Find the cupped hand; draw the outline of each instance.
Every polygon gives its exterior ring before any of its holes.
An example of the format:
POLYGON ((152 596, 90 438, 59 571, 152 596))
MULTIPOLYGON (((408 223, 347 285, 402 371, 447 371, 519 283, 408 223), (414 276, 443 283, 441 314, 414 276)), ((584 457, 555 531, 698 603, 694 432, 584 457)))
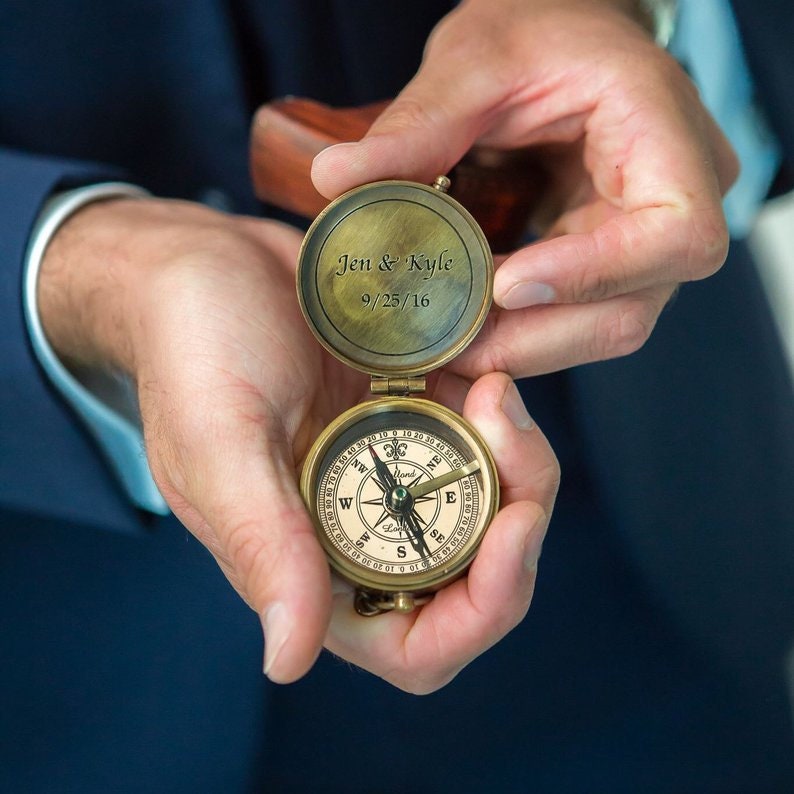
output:
POLYGON ((660 313, 680 282, 707 277, 723 264, 729 242, 720 198, 737 177, 737 162, 731 148, 700 101, 696 89, 672 57, 658 47, 630 12, 639 5, 628 0, 467 0, 441 22, 430 37, 419 73, 381 116, 361 142, 333 146, 316 157, 312 176, 319 191, 330 198, 358 184, 384 178, 407 178, 426 182, 449 170, 475 142, 501 148, 534 147, 550 181, 533 220, 539 241, 513 253, 502 262, 495 277, 495 308, 479 338, 454 365, 470 378, 498 369, 521 377, 630 353, 646 342, 660 313))
MULTIPOLYGON (((154 200, 113 200, 87 206, 64 225, 47 250, 39 284, 39 305, 46 333, 57 352, 65 359, 87 365, 113 366, 132 374, 136 380, 147 453, 156 482, 172 510, 213 555, 235 589, 261 618, 265 635, 265 670, 275 682, 296 680, 311 667, 328 632, 328 647, 406 688, 423 689, 446 678, 512 624, 526 606, 532 575, 520 560, 535 555, 553 503, 557 474, 555 458, 537 428, 528 428, 518 395, 506 376, 493 375, 474 385, 465 410, 493 446, 498 464, 508 478, 506 507, 496 519, 467 589, 462 581, 436 599, 416 626, 459 626, 460 638, 439 645, 431 660, 410 651, 422 632, 407 632, 404 658, 384 667, 384 648, 370 639, 382 620, 394 648, 405 625, 389 616, 372 620, 374 627, 359 629, 350 598, 333 606, 329 570, 297 488, 297 471, 313 440, 334 417, 368 395, 368 378, 335 361, 313 338, 299 312, 294 271, 301 234, 275 222, 228 216, 194 204, 154 200), (520 482, 510 484, 521 453, 532 458, 520 482), (506 582, 515 582, 515 592, 507 592, 506 582)), ((439 397, 459 406, 468 383, 443 375, 436 388, 439 397)))
POLYGON ((88 206, 75 215, 53 239, 42 270, 38 300, 46 331, 60 356, 85 364, 110 364, 131 374, 136 380, 147 454, 156 483, 174 513, 210 551, 235 589, 261 617, 266 638, 266 668, 275 681, 289 681, 302 675, 316 659, 330 616, 331 591, 328 568, 296 487, 296 469, 313 438, 337 414, 363 397, 367 380, 325 354, 310 333, 299 311, 294 282, 294 268, 301 237, 296 230, 271 222, 231 217, 191 203, 154 200, 114 200, 88 206))
POLYGON ((486 533, 478 553, 466 576, 435 594, 431 602, 409 614, 390 613, 371 618, 358 616, 350 607, 352 599, 351 588, 337 579, 334 584, 334 611, 325 645, 333 652, 409 692, 425 695, 448 683, 466 665, 510 631, 525 616, 532 597, 539 556, 559 483, 559 469, 555 456, 539 428, 529 417, 516 387, 505 373, 492 373, 481 378, 468 390, 468 382, 447 372, 437 382, 432 398, 462 412, 487 442, 496 461, 501 490, 501 507, 486 533))

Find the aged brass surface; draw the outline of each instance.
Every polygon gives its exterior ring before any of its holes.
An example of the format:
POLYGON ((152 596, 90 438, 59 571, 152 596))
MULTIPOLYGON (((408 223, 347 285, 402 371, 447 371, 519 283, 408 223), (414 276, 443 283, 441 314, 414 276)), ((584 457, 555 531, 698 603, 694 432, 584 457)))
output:
POLYGON ((353 190, 329 205, 310 227, 301 249, 297 277, 298 297, 307 323, 321 344, 340 360, 371 375, 371 393, 385 396, 346 411, 321 433, 309 452, 301 477, 301 490, 326 555, 338 574, 357 588, 354 604, 360 615, 373 616, 389 610, 408 612, 428 601, 434 592, 465 573, 498 506, 499 487, 494 461, 485 443, 471 426, 451 410, 427 400, 406 396, 425 390, 425 374, 459 354, 480 330, 492 302, 493 259, 481 230, 465 209, 445 194, 451 181, 440 176, 431 187, 407 182, 379 182, 353 190))
POLYGON ((374 375, 407 377, 429 372, 460 353, 482 326, 492 300, 493 260, 482 231, 463 207, 439 189, 413 183, 396 181, 370 184, 344 194, 323 211, 310 228, 300 252, 297 284, 301 307, 309 325, 321 344, 350 366, 374 375))
POLYGON ((318 531, 319 540, 335 570, 345 579, 370 594, 371 603, 383 603, 389 594, 408 593, 427 595, 459 577, 469 565, 498 506, 499 488, 494 460, 481 437, 466 421, 445 407, 421 398, 386 397, 356 406, 335 419, 316 440, 302 469, 301 491, 318 531), (407 529, 399 530, 399 509, 391 505, 404 502, 404 489, 416 503, 417 521, 428 541, 424 550, 407 539, 407 529), (374 446, 395 480, 398 499, 385 490, 368 454, 374 446))
POLYGON ((426 389, 426 380, 425 376, 410 378, 382 377, 374 376, 371 378, 370 389, 371 393, 377 395, 403 395, 423 393, 426 389))

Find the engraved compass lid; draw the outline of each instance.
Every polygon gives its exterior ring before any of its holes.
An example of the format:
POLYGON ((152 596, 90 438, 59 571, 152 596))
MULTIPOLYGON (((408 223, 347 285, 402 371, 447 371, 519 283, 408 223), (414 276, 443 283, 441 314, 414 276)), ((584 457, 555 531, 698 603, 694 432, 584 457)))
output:
POLYGON ((402 181, 377 182, 354 189, 331 203, 315 220, 304 239, 299 258, 297 285, 301 308, 311 329, 322 345, 346 364, 372 375, 409 376, 425 374, 459 354, 479 331, 491 306, 494 262, 487 242, 475 219, 457 202, 445 194, 450 180, 440 176, 433 187, 402 181))

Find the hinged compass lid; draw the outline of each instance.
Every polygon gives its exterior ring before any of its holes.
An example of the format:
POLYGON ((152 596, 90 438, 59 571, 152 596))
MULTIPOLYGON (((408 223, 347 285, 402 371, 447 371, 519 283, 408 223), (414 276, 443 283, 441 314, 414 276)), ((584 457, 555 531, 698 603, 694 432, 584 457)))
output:
POLYGON ((299 258, 297 285, 301 308, 313 333, 330 352, 349 365, 370 374, 411 376, 426 373, 458 355, 471 341, 485 321, 492 300, 493 262, 488 244, 476 221, 458 202, 443 193, 450 181, 439 177, 435 187, 400 181, 377 182, 352 190, 331 203, 315 220, 304 239, 299 258))

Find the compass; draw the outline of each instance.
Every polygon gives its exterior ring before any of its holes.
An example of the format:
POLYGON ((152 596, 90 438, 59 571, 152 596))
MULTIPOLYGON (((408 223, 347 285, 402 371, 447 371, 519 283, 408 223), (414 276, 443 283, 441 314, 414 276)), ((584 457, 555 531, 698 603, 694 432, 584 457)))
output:
POLYGON ((322 432, 307 456, 301 479, 301 490, 325 553, 336 572, 356 588, 355 607, 360 614, 373 615, 393 609, 407 613, 430 598, 434 592, 465 573, 497 508, 499 487, 494 462, 485 442, 463 418, 443 406, 417 396, 425 389, 425 374, 458 354, 475 337, 491 305, 493 261, 482 231, 465 209, 446 194, 450 180, 439 176, 433 187, 411 182, 379 182, 352 190, 329 205, 310 227, 301 249, 297 278, 299 301, 308 325, 321 344, 344 363, 370 374, 374 398, 343 413, 322 432))

